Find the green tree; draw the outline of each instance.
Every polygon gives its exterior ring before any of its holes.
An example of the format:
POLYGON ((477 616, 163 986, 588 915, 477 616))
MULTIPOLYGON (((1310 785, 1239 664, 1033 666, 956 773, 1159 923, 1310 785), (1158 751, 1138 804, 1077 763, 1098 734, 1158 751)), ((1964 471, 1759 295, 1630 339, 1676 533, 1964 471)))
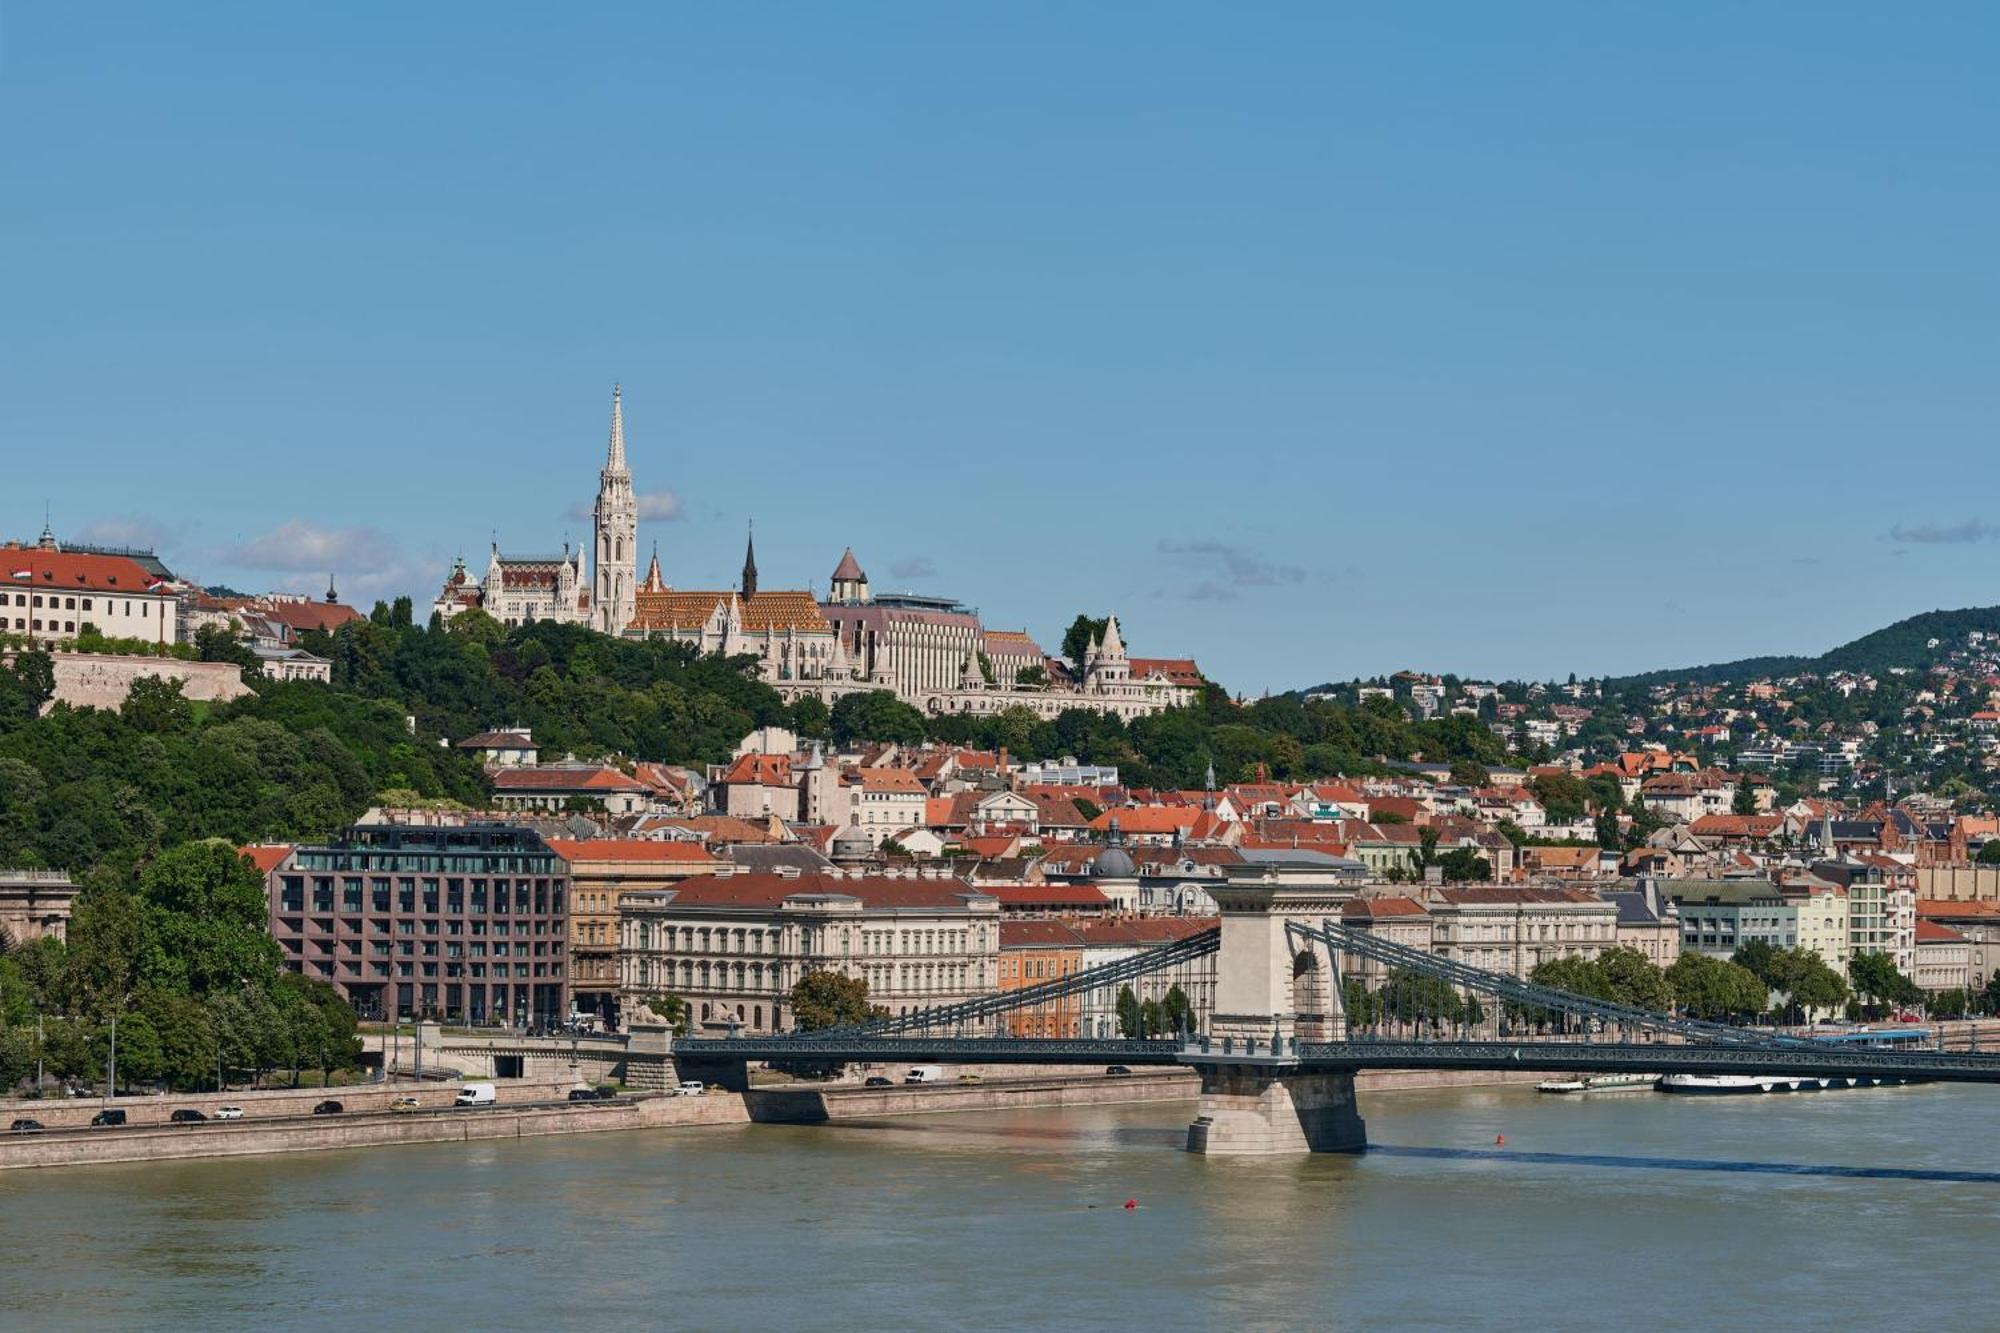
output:
POLYGON ((1598 963, 1574 954, 1539 963, 1531 970, 1529 980, 1534 983, 1588 998, 1614 1001, 1618 998, 1613 987, 1598 963))
POLYGON ((1348 977, 1342 982, 1342 1005, 1347 1024, 1352 1028, 1372 1027, 1380 1021, 1380 1009, 1377 994, 1369 990, 1358 978, 1348 977))
POLYGON ((163 734, 181 731, 190 724, 193 709, 183 694, 179 680, 157 676, 144 676, 133 681, 121 710, 124 721, 140 732, 163 734))
POLYGON ((1550 820, 1559 823, 1568 823, 1584 817, 1589 803, 1590 791, 1581 779, 1568 773, 1538 775, 1531 781, 1530 786, 1537 800, 1541 802, 1550 820))
POLYGON ((180 845, 162 854, 141 876, 141 892, 148 909, 142 967, 145 978, 178 993, 201 994, 248 985, 266 986, 276 982, 282 955, 269 934, 263 875, 228 843, 216 840, 180 845))
POLYGON ((830 726, 834 739, 844 745, 858 740, 912 744, 920 742, 925 734, 925 718, 917 709, 899 699, 891 691, 880 690, 842 696, 831 709, 830 726))
POLYGON ((1673 1004, 1673 997, 1662 970, 1635 948, 1615 947, 1604 952, 1597 961, 1598 968, 1609 988, 1611 998, 1617 1002, 1653 1012, 1665 1012, 1673 1004))
POLYGON ((886 1011, 870 1003, 866 980, 827 970, 815 970, 806 973, 791 990, 789 998, 795 1027, 802 1031, 813 1031, 861 1023, 883 1015, 886 1011))
POLYGON ((1769 987, 1779 989, 1771 977, 1778 951, 1765 940, 1750 940, 1738 947, 1730 960, 1751 972, 1769 987))
POLYGON ((645 1005, 662 1019, 676 1035, 685 1036, 691 1030, 692 1013, 686 999, 676 992, 669 991, 648 995, 644 1000, 645 1005))
POLYGON ((1981 847, 1975 859, 1976 863, 1984 865, 1993 865, 2000 864, 2000 837, 1988 839, 1981 847))
POLYGON ((1108 628, 1109 618, 1092 618, 1085 615, 1077 615, 1065 632, 1062 642, 1061 653, 1069 662, 1080 669, 1084 662, 1088 647, 1093 640, 1101 641, 1108 628))
POLYGON ((1595 841, 1601 850, 1616 851, 1623 846, 1623 837, 1616 814, 1605 810, 1597 816, 1594 828, 1595 841))
POLYGON ((1173 984, 1160 1002, 1160 1016, 1163 1033, 1188 1033, 1194 1030, 1196 1017, 1193 1005, 1180 984, 1173 984))
POLYGON ((830 733, 831 713, 827 705, 816 695, 802 695, 787 706, 787 724, 798 736, 816 739, 826 738, 830 733))
POLYGON ((1748 775, 1739 775, 1732 801, 1732 812, 1743 817, 1757 814, 1756 792, 1748 775))
POLYGON ((1488 768, 1477 760, 1470 758, 1460 758, 1453 761, 1450 767, 1449 780, 1455 785, 1479 788, 1489 785, 1491 778, 1488 768))
POLYGON ((1877 1006, 1916 1004, 1923 1000, 1923 992, 1895 967, 1893 958, 1883 951, 1861 951, 1854 954, 1849 963, 1849 976, 1854 991, 1877 1006))
POLYGON ((1394 969, 1390 973, 1378 996, 1380 1012, 1391 1023, 1449 1025, 1477 1021, 1475 1007, 1445 980, 1409 969, 1394 969))
POLYGON ((1017 672, 1014 681, 1015 687, 1021 689, 1046 689, 1050 683, 1047 671, 1040 663, 1033 663, 1017 672))
POLYGON ((1436 862, 1446 882, 1451 883, 1482 882, 1490 881, 1493 877, 1491 863, 1470 847, 1458 847, 1450 850, 1437 858, 1436 862))
POLYGON ((1129 984, 1121 986, 1116 998, 1115 1007, 1120 1035, 1127 1038, 1137 1038, 1140 1034, 1143 1017, 1143 1007, 1129 984))
POLYGON ((1681 1010, 1695 1018, 1712 1021, 1746 1018, 1763 1012, 1769 994, 1765 984, 1743 966, 1694 953, 1684 953, 1666 972, 1665 977, 1681 1010))

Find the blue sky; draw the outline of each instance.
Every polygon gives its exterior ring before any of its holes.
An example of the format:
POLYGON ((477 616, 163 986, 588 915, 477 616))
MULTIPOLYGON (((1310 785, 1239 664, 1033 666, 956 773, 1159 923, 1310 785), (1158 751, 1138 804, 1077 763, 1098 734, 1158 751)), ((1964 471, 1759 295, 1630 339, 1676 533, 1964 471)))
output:
POLYGON ((552 548, 584 534, 614 378, 625 383, 631 459, 670 582, 693 588, 732 580, 752 517, 765 586, 821 586, 849 542, 878 583, 953 594, 1051 644, 1075 612, 1118 610, 1137 653, 1197 655, 1212 676, 1250 693, 1408 666, 1505 677, 1586 674, 1825 647, 1916 610, 2000 602, 1997 114, 1990 75, 2000 18, 1985 5, 1333 5, 193 6, 12 4, 0 15, 0 531, 33 538, 47 502, 61 534, 149 540, 204 581, 319 591, 331 566, 349 598, 433 593, 454 552, 552 548))

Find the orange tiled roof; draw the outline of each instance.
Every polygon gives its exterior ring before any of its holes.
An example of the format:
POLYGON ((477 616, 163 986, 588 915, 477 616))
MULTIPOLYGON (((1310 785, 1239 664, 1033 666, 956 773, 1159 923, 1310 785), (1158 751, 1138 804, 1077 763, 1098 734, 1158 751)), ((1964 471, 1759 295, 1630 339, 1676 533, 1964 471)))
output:
POLYGON ((258 844, 239 848, 239 854, 248 859, 263 873, 268 874, 289 857, 294 849, 293 844, 258 844))
POLYGON ((641 590, 635 594, 635 610, 631 626, 637 629, 697 628, 705 624, 717 609, 734 597, 741 612, 741 626, 746 633, 766 632, 833 633, 811 591, 793 590, 760 591, 747 599, 728 590, 714 591, 670 590, 655 592, 641 590))
POLYGON ((638 863, 710 864, 716 859, 704 845, 690 842, 637 839, 591 839, 587 840, 551 838, 545 840, 550 849, 565 861, 610 861, 638 863))
POLYGON ((0 587, 72 592, 87 591, 142 595, 163 582, 129 557, 56 551, 10 543, 0 550, 0 587))
POLYGON ((492 782, 496 790, 514 790, 647 791, 646 785, 610 767, 587 768, 559 768, 523 766, 498 770, 492 774, 492 782))
POLYGON ((725 784, 782 787, 789 786, 792 780, 791 761, 788 755, 747 753, 738 757, 718 780, 725 784))
POLYGON ((864 791, 910 794, 923 794, 926 789, 913 770, 906 768, 864 768, 857 771, 860 785, 864 791))

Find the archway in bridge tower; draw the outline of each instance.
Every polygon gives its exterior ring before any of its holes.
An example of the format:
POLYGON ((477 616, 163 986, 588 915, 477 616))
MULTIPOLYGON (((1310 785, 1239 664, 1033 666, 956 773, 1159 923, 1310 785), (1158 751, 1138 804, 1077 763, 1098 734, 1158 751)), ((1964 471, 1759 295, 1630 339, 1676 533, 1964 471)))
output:
POLYGON ((1290 990, 1295 1036, 1301 1041, 1329 1041, 1334 1039, 1332 992, 1327 969, 1312 950, 1299 952, 1293 959, 1290 990))

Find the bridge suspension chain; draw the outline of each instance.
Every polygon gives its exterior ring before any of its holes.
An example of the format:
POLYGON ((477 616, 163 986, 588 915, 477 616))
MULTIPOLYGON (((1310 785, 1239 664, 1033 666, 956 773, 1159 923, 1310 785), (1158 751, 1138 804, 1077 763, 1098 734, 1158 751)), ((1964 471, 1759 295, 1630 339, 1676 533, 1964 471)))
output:
POLYGON ((1788 1047, 1810 1045, 1809 1039, 1748 1031, 1726 1025, 1657 1013, 1637 1007, 1572 993, 1483 969, 1383 938, 1373 932, 1323 921, 1316 927, 1297 922, 1287 923, 1287 934, 1295 941, 1314 941, 1340 954, 1353 954, 1448 983, 1530 1011, 1556 1012, 1620 1026, 1676 1036, 1688 1041, 1751 1047, 1788 1047))
POLYGON ((978 1029, 986 1021, 1176 968, 1215 955, 1220 947, 1220 929, 1209 929, 1163 946, 1053 980, 957 1003, 815 1032, 814 1038, 880 1036, 906 1032, 939 1030, 959 1034, 978 1029))

